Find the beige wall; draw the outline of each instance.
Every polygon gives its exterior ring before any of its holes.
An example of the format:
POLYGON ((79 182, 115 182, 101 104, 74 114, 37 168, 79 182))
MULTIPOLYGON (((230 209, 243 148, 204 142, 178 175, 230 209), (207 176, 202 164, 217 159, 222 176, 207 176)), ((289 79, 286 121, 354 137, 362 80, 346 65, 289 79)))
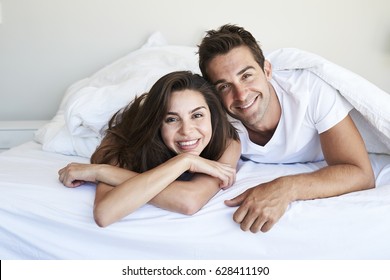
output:
POLYGON ((142 0, 138 1, 124 0, 0 0, 2 8, 2 22, 0 28, 0 120, 16 120, 49 119, 54 116, 65 89, 72 83, 93 73, 105 65, 139 47, 151 33, 158 30, 162 32, 171 44, 196 45, 202 37, 204 30, 215 28, 225 23, 235 23, 245 27, 255 35, 266 51, 282 47, 296 47, 319 54, 361 75, 390 93, 390 0, 384 0, 270 0, 266 1, 258 0, 199 0, 195 1, 177 0, 142 0))

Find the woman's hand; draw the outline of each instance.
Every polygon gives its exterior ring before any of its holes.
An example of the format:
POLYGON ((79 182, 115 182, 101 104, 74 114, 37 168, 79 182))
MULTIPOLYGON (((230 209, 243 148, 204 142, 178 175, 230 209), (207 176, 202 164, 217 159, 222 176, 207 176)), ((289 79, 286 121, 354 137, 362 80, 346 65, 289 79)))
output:
POLYGON ((203 158, 202 157, 189 154, 182 154, 189 162, 189 167, 188 171, 194 173, 201 173, 206 174, 219 179, 221 181, 219 186, 223 189, 227 189, 234 184, 236 176, 236 169, 231 166, 231 165, 203 158))
POLYGON ((66 186, 71 188, 80 186, 86 182, 92 182, 96 183, 97 179, 98 169, 99 165, 95 164, 70 163, 65 167, 58 171, 59 176, 59 180, 66 186))

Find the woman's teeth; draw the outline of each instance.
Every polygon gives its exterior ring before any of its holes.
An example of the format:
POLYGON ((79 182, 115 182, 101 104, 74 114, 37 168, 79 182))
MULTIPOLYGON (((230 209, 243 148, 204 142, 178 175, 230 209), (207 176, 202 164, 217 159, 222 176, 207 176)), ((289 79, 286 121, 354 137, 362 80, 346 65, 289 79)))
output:
POLYGON ((195 144, 198 140, 190 140, 192 141, 187 141, 179 142, 179 145, 182 146, 190 146, 195 144))

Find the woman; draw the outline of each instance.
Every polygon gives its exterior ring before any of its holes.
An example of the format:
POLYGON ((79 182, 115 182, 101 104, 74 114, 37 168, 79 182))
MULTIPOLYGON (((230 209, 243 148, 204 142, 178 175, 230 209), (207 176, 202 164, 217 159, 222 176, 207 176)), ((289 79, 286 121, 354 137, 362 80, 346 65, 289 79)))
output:
POLYGON ((59 179, 65 186, 76 187, 87 181, 98 182, 94 206, 94 217, 97 224, 104 227, 122 218, 147 203, 172 211, 190 215, 195 213, 201 208, 222 188, 230 187, 234 183, 237 162, 241 151, 237 133, 229 122, 218 98, 212 87, 200 76, 184 70, 165 75, 156 82, 149 92, 138 97, 126 108, 116 113, 110 121, 107 132, 100 145, 91 158, 91 164, 70 164, 59 171, 59 179))

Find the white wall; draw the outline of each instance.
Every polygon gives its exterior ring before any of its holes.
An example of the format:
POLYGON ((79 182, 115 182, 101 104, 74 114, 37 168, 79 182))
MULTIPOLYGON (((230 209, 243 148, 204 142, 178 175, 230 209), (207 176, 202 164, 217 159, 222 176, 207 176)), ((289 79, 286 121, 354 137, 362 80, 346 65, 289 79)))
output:
POLYGON ((225 23, 234 23, 245 27, 260 41, 265 51, 283 47, 296 47, 317 53, 361 75, 390 93, 390 0, 267 0, 198 0, 194 1, 178 0, 141 0, 137 1, 125 0, 0 0, 2 8, 2 22, 0 28, 0 120, 50 119, 55 113, 65 90, 70 84, 93 73, 105 65, 139 47, 152 32, 160 29, 170 43, 193 46, 200 42, 205 30, 216 28, 225 23))

